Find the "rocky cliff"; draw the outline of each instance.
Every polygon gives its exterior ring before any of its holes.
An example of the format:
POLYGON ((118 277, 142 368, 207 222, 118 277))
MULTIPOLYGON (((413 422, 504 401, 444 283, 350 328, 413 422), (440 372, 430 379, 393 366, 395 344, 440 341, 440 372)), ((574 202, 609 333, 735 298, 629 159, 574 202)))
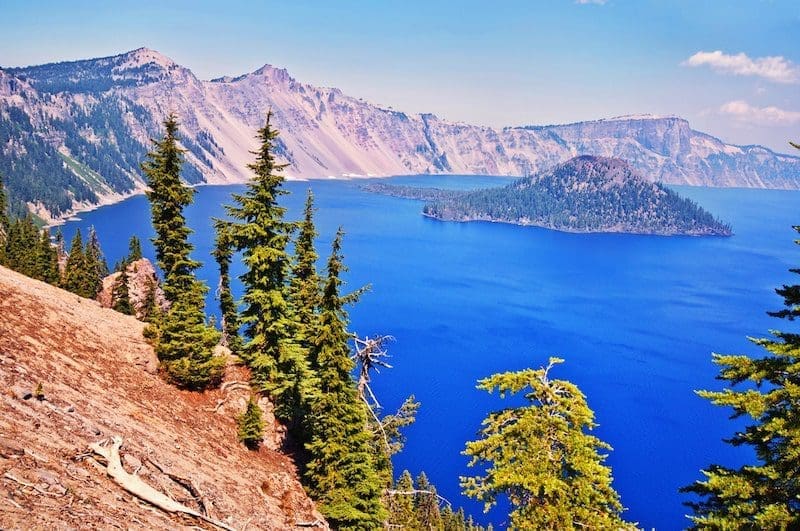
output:
POLYGON ((242 368, 230 365, 223 388, 203 393, 182 392, 164 382, 155 374, 156 360, 151 347, 141 338, 144 324, 75 295, 0 267, 0 450, 0 529, 217 529, 205 520, 159 509, 126 491, 112 475, 114 458, 119 457, 122 470, 172 500, 231 529, 292 529, 297 527, 328 528, 302 488, 292 461, 274 448, 281 429, 269 421, 266 445, 256 452, 246 450, 237 440, 234 414, 243 409, 248 390, 239 381, 248 379, 242 368), (120 441, 118 456, 113 454, 120 441))
POLYGON ((113 57, 0 70, 0 173, 6 175, 15 205, 25 204, 45 218, 62 217, 77 208, 113 201, 143 189, 139 166, 166 113, 174 110, 180 117, 188 162, 184 176, 189 183, 241 182, 246 178, 256 131, 271 107, 281 134, 277 151, 288 164, 287 174, 294 178, 429 173, 531 175, 580 154, 625 158, 649 180, 675 184, 791 188, 800 187, 800 158, 778 154, 760 146, 734 146, 691 129, 687 121, 676 117, 633 116, 565 125, 520 127, 497 129, 444 121, 431 114, 412 115, 377 106, 342 93, 339 89, 317 87, 294 80, 287 71, 267 65, 247 75, 204 81, 160 53, 144 48, 113 57))

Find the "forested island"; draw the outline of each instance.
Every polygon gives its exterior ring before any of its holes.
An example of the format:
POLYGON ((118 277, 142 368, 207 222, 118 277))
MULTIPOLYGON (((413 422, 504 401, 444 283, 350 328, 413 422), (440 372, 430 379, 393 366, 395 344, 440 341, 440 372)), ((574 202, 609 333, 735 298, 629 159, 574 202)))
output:
POLYGON ((732 234, 731 227, 716 218, 693 201, 680 195, 661 184, 647 181, 624 160, 604 157, 580 156, 569 160, 546 172, 520 179, 505 187, 467 191, 460 191, 379 184, 364 185, 365 190, 393 196, 426 201, 422 214, 436 219, 448 221, 488 221, 535 226, 570 232, 614 232, 661 235, 705 235, 728 236, 732 234))

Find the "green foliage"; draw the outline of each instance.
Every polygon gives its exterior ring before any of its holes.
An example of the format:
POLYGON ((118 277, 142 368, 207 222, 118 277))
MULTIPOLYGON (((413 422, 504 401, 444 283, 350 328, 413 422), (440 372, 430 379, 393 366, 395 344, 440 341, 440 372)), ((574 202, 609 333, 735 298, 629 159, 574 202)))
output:
POLYGON ((314 244, 314 239, 318 236, 313 219, 314 211, 312 190, 308 189, 304 212, 304 220, 300 222, 298 234, 294 247, 295 251, 288 292, 288 299, 295 313, 295 318, 297 325, 297 336, 303 346, 308 348, 315 333, 314 329, 320 302, 320 278, 316 269, 316 264, 318 257, 314 244))
POLYGON ((354 367, 348 343, 349 335, 346 329, 347 317, 340 292, 340 275, 344 268, 341 253, 341 242, 343 234, 340 228, 333 243, 332 252, 327 265, 327 275, 320 304, 319 322, 316 335, 312 341, 311 360, 319 381, 318 388, 311 401, 306 430, 310 437, 306 447, 309 456, 305 476, 309 492, 333 527, 339 529, 376 529, 382 527, 387 514, 381 502, 383 483, 375 468, 376 458, 372 449, 373 435, 366 430, 368 410, 360 398, 351 374, 354 367))
POLYGON ((217 223, 219 238, 230 238, 232 251, 242 251, 246 271, 240 278, 244 286, 243 305, 240 320, 246 340, 239 355, 251 367, 254 385, 260 390, 268 392, 276 406, 276 417, 290 424, 292 430, 305 413, 305 403, 312 388, 312 378, 306 352, 295 338, 296 322, 287 299, 286 288, 290 259, 286 249, 294 224, 284 220, 285 208, 278 204, 279 197, 287 193, 282 187, 285 179, 282 173, 285 165, 275 164, 274 153, 278 132, 271 127, 271 111, 264 126, 258 133, 260 143, 255 162, 248 166, 254 173, 244 193, 232 195, 235 205, 226 207, 231 221, 217 223))
POLYGON ((84 248, 80 229, 77 229, 70 244, 70 249, 63 274, 62 285, 63 288, 74 293, 84 296, 87 291, 86 264, 84 253, 84 248))
POLYGON ((84 253, 85 267, 85 292, 89 298, 94 298, 102 288, 102 279, 109 274, 108 267, 102 252, 97 234, 95 229, 91 226, 88 239, 84 253))
POLYGON ((218 265, 219 271, 219 283, 217 291, 217 296, 220 302, 220 307, 222 322, 223 343, 235 354, 239 354, 242 346, 241 336, 239 334, 240 327, 238 309, 230 287, 230 266, 233 254, 233 243, 228 228, 228 222, 221 220, 214 220, 215 232, 215 246, 212 253, 218 265))
MULTIPOLYGON (((102 286, 102 279, 107 275, 108 271, 96 233, 92 227, 87 245, 83 247, 82 238, 79 228, 75 234, 71 244, 62 279, 61 286, 65 289, 86 298, 95 298, 102 286)), ((53 249, 57 252, 52 253, 51 257, 57 261, 58 249, 53 249)))
MULTIPOLYGON (((717 405, 732 409, 734 419, 747 419, 750 423, 727 441, 732 445, 752 448, 758 462, 735 469, 714 465, 703 471, 705 478, 681 490, 697 495, 699 500, 686 503, 694 510, 693 523, 696 529, 794 529, 800 526, 800 402, 800 334, 772 331, 773 338, 750 339, 766 351, 764 357, 754 358, 742 355, 714 355, 713 360, 721 368, 718 377, 730 387, 720 391, 698 391, 699 395, 717 405)), ((769 314, 792 321, 799 316, 800 285, 785 285, 776 291, 784 300, 784 309, 769 314)), ((794 273, 800 273, 800 269, 790 269, 794 273)), ((800 233, 800 225, 795 228, 800 233)))
POLYGON ((153 239, 158 263, 164 274, 164 293, 171 306, 165 315, 150 321, 158 328, 150 332, 155 338, 155 350, 168 379, 179 386, 195 390, 219 383, 224 371, 225 359, 214 356, 213 350, 221 335, 206 323, 204 311, 204 297, 208 288, 193 275, 200 264, 189 256, 194 247, 187 240, 192 231, 187 227, 183 211, 193 198, 193 191, 181 182, 181 169, 183 162, 183 150, 178 147, 178 123, 174 114, 170 114, 164 123, 166 136, 154 142, 155 146, 142 166, 150 188, 147 195, 151 205, 152 222, 157 236, 153 239))
MULTIPOLYGON (((684 198, 662 184, 649 182, 637 176, 627 164, 618 160, 599 157, 581 156, 571 160, 535 177, 526 177, 504 187, 464 192, 457 192, 426 189, 417 192, 418 198, 434 200, 424 206, 424 214, 438 219, 464 221, 469 220, 487 220, 545 227, 560 230, 581 232, 606 231, 663 234, 709 234, 730 235, 731 229, 688 198, 684 198)), ((385 185, 376 191, 410 198, 413 192, 406 187, 394 187, 385 185)))
POLYGON ((0 265, 5 265, 6 261, 5 252, 6 254, 6 245, 10 223, 9 222, 9 218, 7 212, 7 199, 2 176, 0 174, 0 265))
POLYGON ((143 258, 140 239, 136 235, 132 235, 129 241, 129 251, 127 255, 115 264, 114 271, 122 271, 127 268, 128 265, 143 258))
POLYGON ((239 440, 252 450, 257 450, 261 443, 264 431, 264 424, 262 418, 262 411, 255 399, 252 396, 247 403, 246 411, 237 417, 238 434, 239 440))
POLYGON ((424 472, 420 472, 416 479, 416 489, 420 491, 416 494, 414 503, 418 521, 423 529, 442 529, 442 522, 439 507, 438 495, 435 486, 432 485, 424 472))
POLYGON ((394 493, 388 497, 387 506, 389 513, 389 523, 402 528, 412 530, 420 529, 420 525, 417 515, 415 504, 414 483, 411 475, 408 470, 404 470, 394 486, 394 493))
POLYGON ((527 404, 520 407, 511 407, 492 413, 484 420, 480 439, 467 443, 464 454, 471 457, 470 466, 486 466, 485 475, 460 478, 465 495, 484 501, 487 510, 496 503, 498 495, 506 495, 511 505, 510 526, 516 529, 619 529, 633 527, 621 519, 622 508, 618 495, 611 486, 611 471, 604 463, 606 456, 599 453, 611 447, 586 432, 596 426, 593 413, 580 390, 568 381, 550 379, 549 371, 561 359, 551 358, 549 367, 496 374, 480 381, 477 388, 490 392, 497 390, 501 398, 524 391, 527 404))
POLYGON ((134 313, 130 300, 128 287, 129 279, 127 272, 127 268, 123 268, 115 282, 112 293, 112 308, 116 311, 128 315, 133 315, 134 313))

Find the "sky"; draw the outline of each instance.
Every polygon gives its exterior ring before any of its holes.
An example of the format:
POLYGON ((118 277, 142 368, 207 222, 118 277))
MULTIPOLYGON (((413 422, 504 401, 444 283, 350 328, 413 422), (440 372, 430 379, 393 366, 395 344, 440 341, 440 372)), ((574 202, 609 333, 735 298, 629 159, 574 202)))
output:
POLYGON ((518 125, 565 123, 639 113, 679 115, 689 120, 693 127, 735 144, 761 144, 782 152, 792 152, 787 140, 800 138, 800 0, 561 0, 445 1, 441 0, 223 1, 186 0, 121 2, 70 0, 3 0, 0 21, 0 66, 17 66, 113 55, 144 46, 158 50, 204 79, 250 72, 267 63, 285 68, 299 81, 342 89, 346 94, 409 113, 431 112, 445 119, 498 127, 518 125))

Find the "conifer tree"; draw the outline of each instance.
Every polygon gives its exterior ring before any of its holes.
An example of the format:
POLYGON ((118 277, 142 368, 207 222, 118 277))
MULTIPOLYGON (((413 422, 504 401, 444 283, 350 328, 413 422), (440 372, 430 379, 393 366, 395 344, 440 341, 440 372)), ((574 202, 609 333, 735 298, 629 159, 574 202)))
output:
MULTIPOLYGON (((733 409, 733 419, 747 419, 748 425, 726 441, 735 446, 752 448, 757 462, 737 468, 714 465, 703 471, 705 478, 681 490, 697 495, 700 499, 686 503, 694 509, 693 524, 698 529, 800 529, 800 376, 800 334, 772 331, 773 338, 750 339, 766 351, 762 357, 756 358, 743 355, 713 355, 713 361, 721 368, 718 377, 730 387, 720 391, 698 391, 699 395, 710 400, 713 404, 733 409)), ((775 291, 784 299, 784 308, 769 315, 793 321, 800 316, 800 284, 784 285, 775 291)), ((791 272, 800 274, 800 269, 794 268, 791 272)), ((800 226, 794 226, 795 231, 800 232, 800 226)))
POLYGON ((217 292, 217 297, 220 302, 221 321, 223 338, 223 344, 229 348, 234 354, 240 354, 242 343, 239 333, 240 327, 238 309, 231 290, 230 281, 230 266, 233 255, 233 244, 227 222, 223 220, 214 220, 215 232, 215 246, 212 252, 219 269, 219 282, 217 292))
POLYGON ((252 370, 254 385, 261 391, 268 391, 275 404, 277 417, 290 425, 292 431, 304 414, 306 399, 312 388, 311 376, 306 353, 295 337, 296 324, 286 294, 290 259, 286 248, 295 225, 284 220, 285 208, 278 204, 278 199, 287 193, 282 187, 285 177, 281 174, 286 164, 277 164, 274 157, 275 143, 278 133, 271 125, 272 112, 268 112, 265 126, 257 132, 260 143, 255 162, 247 166, 255 173, 247 185, 245 193, 232 195, 235 205, 226 207, 232 220, 224 224, 224 230, 232 240, 234 251, 242 251, 246 271, 240 278, 244 286, 243 305, 240 320, 246 340, 239 354, 252 370))
POLYGON ((371 449, 372 435, 366 431, 367 413, 366 406, 360 399, 351 374, 354 364, 350 357, 349 335, 346 329, 347 315, 343 307, 345 297, 340 296, 341 274, 344 269, 341 253, 341 241, 344 233, 340 229, 335 238, 327 265, 327 275, 320 304, 319 324, 312 345, 311 360, 318 377, 318 389, 312 400, 306 429, 311 438, 306 446, 309 456, 305 474, 310 495, 318 502, 321 511, 336 529, 376 529, 382 527, 387 514, 381 502, 382 481, 375 469, 374 458, 371 449))
POLYGON ((250 397, 246 409, 237 419, 238 433, 239 440, 252 450, 258 449, 262 441, 264 429, 264 424, 262 418, 262 411, 254 397, 250 397))
POLYGON ((404 529, 416 530, 420 528, 420 523, 417 518, 417 513, 415 505, 414 483, 411 475, 408 470, 404 470, 395 484, 394 488, 395 493, 388 497, 388 509, 390 514, 389 523, 404 529))
POLYGON ((183 183, 180 178, 184 150, 178 146, 178 126, 177 117, 171 113, 164 122, 165 134, 161 140, 154 140, 155 149, 147 154, 148 160, 141 165, 149 187, 147 195, 150 202, 152 222, 156 235, 152 240, 155 248, 157 262, 164 274, 164 282, 163 287, 166 299, 174 303, 184 292, 190 291, 195 280, 194 271, 200 266, 199 262, 191 259, 190 254, 193 248, 188 239, 191 232, 187 225, 183 211, 193 200, 194 191, 183 183))
POLYGON ((142 259, 143 256, 140 239, 136 235, 132 235, 129 241, 129 250, 128 259, 131 263, 142 259))
POLYGON ((191 389, 202 389, 221 380, 225 361, 222 357, 214 357, 213 350, 219 340, 219 333, 207 324, 204 312, 206 286, 195 277, 194 272, 201 264, 189 257, 193 247, 188 240, 191 231, 186 225, 183 209, 192 201, 193 191, 179 180, 184 152, 178 145, 178 122, 173 113, 164 121, 165 137, 154 142, 156 148, 148 154, 148 159, 142 166, 150 188, 147 195, 151 205, 152 222, 157 236, 153 239, 158 264, 164 274, 164 293, 171 306, 165 315, 159 319, 155 328, 156 352, 169 380, 177 385, 191 389))
POLYGON ((7 201, 2 176, 0 176, 0 265, 6 265, 6 247, 8 239, 8 233, 10 224, 7 212, 7 201))
POLYGON ((134 313, 130 300, 128 283, 129 282, 127 267, 122 269, 115 282, 112 293, 112 308, 116 311, 128 315, 133 315, 134 313))
POLYGON ((58 283, 59 279, 57 250, 51 241, 49 231, 45 229, 40 232, 40 237, 32 251, 35 253, 35 262, 33 278, 35 278, 54 285, 58 283))
POLYGON ((441 529, 443 525, 440 514, 438 497, 436 489, 430 482, 424 472, 421 472, 416 479, 416 489, 419 491, 415 496, 414 502, 419 523, 423 529, 441 529))
POLYGON ((307 349, 310 345, 310 341, 314 334, 314 326, 320 301, 320 280, 316 267, 318 256, 314 244, 317 234, 313 219, 314 213, 313 193, 310 188, 307 193, 303 220, 299 225, 299 230, 294 246, 295 250, 291 278, 289 286, 289 300, 294 310, 297 324, 297 335, 302 343, 307 349))
POLYGON ((65 267, 62 283, 64 289, 85 297, 87 292, 86 263, 81 232, 77 228, 70 245, 70 249, 65 267))
POLYGON ((89 234, 84 253, 85 269, 85 296, 88 298, 93 298, 98 294, 102 287, 102 279, 109 273, 107 264, 103 255, 97 233, 94 227, 90 227, 89 234))
POLYGON ((480 439, 467 443, 464 454, 472 458, 469 466, 486 466, 485 475, 461 478, 461 484, 466 495, 485 502, 486 509, 495 504, 498 496, 505 493, 511 506, 510 527, 517 529, 626 529, 634 527, 621 519, 622 506, 611 484, 611 470, 604 464, 605 456, 598 453, 611 447, 586 431, 595 427, 594 415, 580 390, 571 382, 550 379, 549 372, 553 366, 564 361, 553 357, 546 368, 496 374, 480 381, 477 388, 490 392, 497 390, 502 398, 509 394, 523 393, 528 405, 507 408, 490 414, 484 421, 480 439))

